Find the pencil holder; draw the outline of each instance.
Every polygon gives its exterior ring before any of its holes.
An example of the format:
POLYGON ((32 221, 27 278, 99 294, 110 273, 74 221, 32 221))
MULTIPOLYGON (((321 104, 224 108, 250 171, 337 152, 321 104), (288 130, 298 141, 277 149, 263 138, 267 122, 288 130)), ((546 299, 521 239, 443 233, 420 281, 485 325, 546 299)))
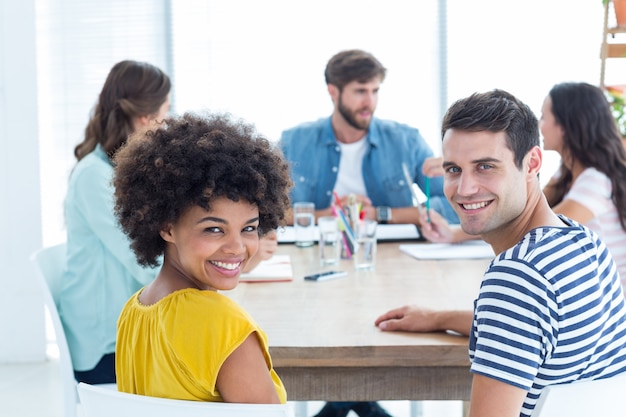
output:
POLYGON ((349 251, 346 245, 347 244, 343 237, 340 240, 341 247, 340 258, 344 260, 350 260, 352 259, 352 255, 349 251))

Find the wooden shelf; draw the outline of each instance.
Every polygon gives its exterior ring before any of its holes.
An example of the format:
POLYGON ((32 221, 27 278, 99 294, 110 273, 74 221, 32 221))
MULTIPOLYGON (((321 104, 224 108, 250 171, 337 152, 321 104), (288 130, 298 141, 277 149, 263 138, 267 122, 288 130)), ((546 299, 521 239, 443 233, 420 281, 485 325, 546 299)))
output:
POLYGON ((600 86, 605 88, 605 74, 607 66, 607 60, 615 58, 626 58, 626 37, 622 35, 626 34, 626 26, 621 26, 609 27, 608 24, 609 9, 610 1, 605 4, 604 16, 603 37, 600 52, 601 63, 600 86))
POLYGON ((622 44, 607 44, 606 51, 606 58, 626 58, 626 43, 622 44))
POLYGON ((626 33, 626 26, 619 26, 615 27, 607 28, 607 33, 613 35, 621 33, 626 33))

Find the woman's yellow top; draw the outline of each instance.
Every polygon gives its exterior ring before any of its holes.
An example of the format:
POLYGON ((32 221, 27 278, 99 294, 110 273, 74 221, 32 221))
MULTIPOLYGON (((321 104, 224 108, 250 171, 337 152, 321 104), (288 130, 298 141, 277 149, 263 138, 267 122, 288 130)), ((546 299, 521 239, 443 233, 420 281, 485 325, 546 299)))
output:
POLYGON ((150 396, 175 399, 219 402, 223 401, 216 387, 218 372, 226 359, 251 333, 256 332, 264 352, 265 359, 281 403, 286 403, 286 391, 280 379, 273 368, 269 352, 267 336, 246 311, 229 298, 214 291, 184 289, 172 293, 152 305, 143 305, 138 301, 139 291, 128 300, 118 320, 116 352, 116 365, 117 385, 119 391, 150 396))

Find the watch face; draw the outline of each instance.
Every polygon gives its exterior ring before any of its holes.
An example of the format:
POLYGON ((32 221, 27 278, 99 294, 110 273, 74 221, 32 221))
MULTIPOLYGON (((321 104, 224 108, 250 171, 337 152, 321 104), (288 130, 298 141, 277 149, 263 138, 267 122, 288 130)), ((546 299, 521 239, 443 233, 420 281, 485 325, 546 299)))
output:
POLYGON ((387 222, 390 218, 390 208, 388 207, 378 207, 377 209, 377 213, 378 221, 383 222, 387 222))

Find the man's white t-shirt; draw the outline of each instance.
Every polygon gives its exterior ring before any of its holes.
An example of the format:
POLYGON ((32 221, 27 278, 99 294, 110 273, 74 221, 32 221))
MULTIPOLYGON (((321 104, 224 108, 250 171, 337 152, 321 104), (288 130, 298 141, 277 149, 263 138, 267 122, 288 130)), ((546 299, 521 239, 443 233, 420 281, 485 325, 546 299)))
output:
POLYGON ((366 136, 356 142, 348 144, 337 142, 341 150, 341 156, 339 165, 337 181, 334 190, 339 196, 343 196, 351 194, 367 195, 362 173, 362 162, 367 149, 367 142, 366 136))

